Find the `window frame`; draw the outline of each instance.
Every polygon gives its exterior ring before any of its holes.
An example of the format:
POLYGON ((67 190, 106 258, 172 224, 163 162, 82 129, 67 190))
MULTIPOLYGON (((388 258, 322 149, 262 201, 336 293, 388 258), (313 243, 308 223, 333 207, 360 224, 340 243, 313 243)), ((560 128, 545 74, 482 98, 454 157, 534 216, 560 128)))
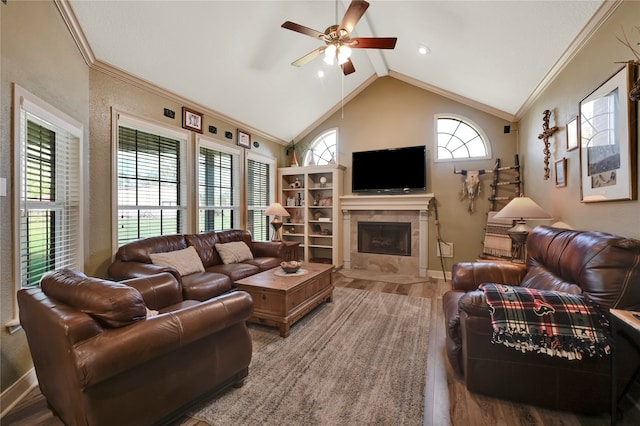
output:
POLYGON ((21 247, 21 242, 22 174, 23 163, 22 158, 22 139, 23 135, 22 122, 23 111, 27 114, 32 115, 38 121, 45 123, 44 127, 56 131, 64 131, 76 146, 73 153, 77 162, 76 174, 79 181, 76 188, 78 200, 75 208, 78 216, 75 224, 80 231, 74 239, 75 248, 73 252, 74 261, 64 265, 60 264, 60 259, 56 260, 57 267, 72 267, 80 271, 84 271, 84 206, 86 190, 86 184, 83 177, 84 173, 83 163, 84 155, 84 125, 67 114, 13 82, 13 147, 14 147, 12 176, 15 184, 13 194, 12 218, 13 250, 12 259, 14 274, 14 319, 9 325, 17 324, 18 309, 16 293, 22 288, 21 247))
POLYGON ((231 207, 235 212, 233 219, 232 228, 241 228, 242 207, 240 190, 241 182, 241 175, 240 175, 243 150, 234 146, 230 146, 212 138, 198 135, 196 138, 195 150, 193 154, 194 170, 194 177, 192 181, 194 186, 194 191, 188 191, 194 195, 193 205, 195 206, 193 214, 193 228, 197 233, 201 232, 199 228, 200 220, 200 198, 199 194, 200 184, 199 180, 200 170, 199 156, 201 147, 230 154, 233 158, 232 163, 232 180, 234 184, 232 187, 235 201, 231 207))
POLYGON ((433 145, 434 153, 433 160, 435 163, 458 162, 473 161, 491 159, 492 157, 492 150, 491 143, 487 135, 482 128, 482 127, 472 120, 462 115, 451 113, 440 113, 434 115, 434 140, 433 145), (458 120, 470 127, 478 133, 485 146, 487 154, 486 156, 453 158, 438 158, 439 147, 438 138, 439 134, 438 127, 438 122, 440 118, 445 118, 458 120))
POLYGON ((270 231, 271 231, 267 216, 264 217, 267 222, 267 228, 266 226, 267 234, 265 240, 257 240, 255 235, 249 227, 249 220, 250 212, 256 210, 260 210, 264 211, 270 205, 276 201, 276 176, 277 162, 275 158, 262 155, 251 152, 247 152, 246 181, 247 195, 246 199, 247 215, 247 228, 252 234, 253 239, 259 241, 270 241, 270 231), (259 206, 265 208, 255 208, 255 206, 250 205, 248 191, 252 182, 249 181, 249 162, 250 160, 264 163, 270 165, 269 176, 269 200, 267 206, 259 206))
POLYGON ((119 248, 118 215, 119 205, 118 159, 119 143, 119 131, 120 125, 164 137, 179 140, 181 145, 181 176, 180 185, 182 194, 179 209, 185 212, 181 232, 188 232, 192 227, 192 215, 190 211, 191 201, 190 181, 188 177, 193 169, 193 146, 190 132, 168 126, 113 109, 112 114, 112 156, 112 221, 112 252, 116 253, 119 248))
POLYGON ((317 134, 307 146, 305 149, 305 152, 302 161, 303 166, 318 165, 326 165, 324 164, 318 164, 316 161, 313 165, 309 163, 310 156, 312 153, 315 145, 319 144, 324 138, 326 135, 332 132, 335 133, 335 150, 333 153, 333 163, 329 161, 326 164, 338 163, 339 149, 339 130, 336 126, 322 131, 317 134))

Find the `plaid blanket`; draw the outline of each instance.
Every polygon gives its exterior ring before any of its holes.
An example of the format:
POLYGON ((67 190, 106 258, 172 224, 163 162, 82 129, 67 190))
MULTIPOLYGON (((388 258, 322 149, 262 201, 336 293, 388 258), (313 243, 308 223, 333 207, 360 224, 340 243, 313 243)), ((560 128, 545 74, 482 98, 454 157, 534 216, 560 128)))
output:
POLYGON ((584 356, 602 356, 611 352, 605 329, 608 329, 608 323, 593 301, 585 297, 566 293, 533 289, 499 284, 486 283, 479 286, 484 292, 491 311, 491 318, 494 332, 492 342, 515 348, 523 352, 530 351, 571 359, 580 359, 584 356))

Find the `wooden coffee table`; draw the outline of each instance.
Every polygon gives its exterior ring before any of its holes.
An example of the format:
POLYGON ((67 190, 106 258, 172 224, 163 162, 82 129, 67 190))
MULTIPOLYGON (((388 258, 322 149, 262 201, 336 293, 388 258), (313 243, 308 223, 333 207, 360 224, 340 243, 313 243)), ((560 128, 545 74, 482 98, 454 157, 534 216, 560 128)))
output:
POLYGON ((293 274, 284 276, 276 275, 283 270, 279 267, 236 281, 235 284, 238 288, 251 294, 254 302, 254 312, 249 321, 260 324, 279 327, 281 337, 288 337, 291 325, 322 303, 331 301, 334 288, 332 280, 332 273, 333 265, 314 263, 303 263, 301 270, 307 271, 305 275, 293 274))

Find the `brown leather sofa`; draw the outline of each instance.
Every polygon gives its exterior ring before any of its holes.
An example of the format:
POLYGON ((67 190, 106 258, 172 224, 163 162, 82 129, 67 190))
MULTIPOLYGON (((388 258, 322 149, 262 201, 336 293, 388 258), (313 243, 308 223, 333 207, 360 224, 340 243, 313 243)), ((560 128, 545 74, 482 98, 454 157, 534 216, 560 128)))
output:
POLYGON ((253 303, 250 294, 240 291, 230 293, 202 302, 184 299, 179 283, 172 274, 163 273, 120 283, 88 277, 74 270, 58 270, 43 277, 40 288, 23 289, 18 292, 19 313, 22 326, 25 330, 40 389, 52 411, 67 425, 148 425, 172 418, 203 397, 231 385, 240 386, 247 374, 252 352, 252 342, 245 323, 252 313, 253 303), (156 316, 147 316, 147 308, 159 311, 156 316))
MULTIPOLYGON (((527 266, 506 262, 467 262, 454 265, 452 271, 452 289, 442 297, 446 324, 446 350, 451 366, 464 380, 468 390, 482 394, 552 408, 590 413, 607 412, 610 406, 610 356, 572 360, 530 352, 524 353, 512 348, 492 343, 492 327, 488 305, 483 291, 476 290, 481 283, 497 283, 586 295, 596 302, 607 316, 610 308, 640 310, 640 241, 598 232, 575 231, 539 225, 533 230, 527 241, 527 266)), ((622 390, 640 362, 637 352, 622 341, 616 348, 624 363, 618 367, 618 390, 622 390)))
POLYGON ((108 269, 109 277, 116 280, 147 276, 163 272, 171 272, 181 284, 186 299, 205 300, 224 293, 233 289, 235 281, 278 266, 285 258, 285 246, 277 242, 252 241, 251 232, 244 230, 224 230, 197 234, 181 234, 144 238, 121 246, 117 252, 114 261, 108 269), (182 276, 175 268, 153 264, 149 254, 166 253, 184 249, 191 246, 195 247, 204 267, 205 271, 182 276), (250 249, 253 259, 237 263, 224 264, 214 245, 243 241, 250 249))

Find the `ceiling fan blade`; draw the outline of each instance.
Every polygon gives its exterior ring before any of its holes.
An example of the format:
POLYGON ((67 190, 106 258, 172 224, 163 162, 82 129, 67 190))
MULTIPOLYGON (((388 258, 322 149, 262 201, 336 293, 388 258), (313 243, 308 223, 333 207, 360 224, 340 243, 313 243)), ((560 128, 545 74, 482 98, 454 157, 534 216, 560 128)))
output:
POLYGON ((358 0, 353 0, 349 6, 338 29, 344 29, 350 34, 369 6, 369 2, 358 0))
POLYGON ((326 48, 326 46, 321 46, 302 57, 293 62, 292 63, 291 65, 299 67, 304 65, 308 63, 314 59, 322 54, 326 48))
POLYGON ((350 58, 344 63, 340 65, 343 71, 344 75, 348 75, 354 72, 355 72, 355 68, 350 58))
POLYGON ((352 38, 349 46, 353 48, 367 48, 390 49, 394 49, 398 38, 375 38, 359 37, 357 38, 352 38))
POLYGON ((316 30, 294 23, 290 21, 287 21, 281 25, 281 27, 287 29, 318 39, 324 40, 325 34, 316 30))

